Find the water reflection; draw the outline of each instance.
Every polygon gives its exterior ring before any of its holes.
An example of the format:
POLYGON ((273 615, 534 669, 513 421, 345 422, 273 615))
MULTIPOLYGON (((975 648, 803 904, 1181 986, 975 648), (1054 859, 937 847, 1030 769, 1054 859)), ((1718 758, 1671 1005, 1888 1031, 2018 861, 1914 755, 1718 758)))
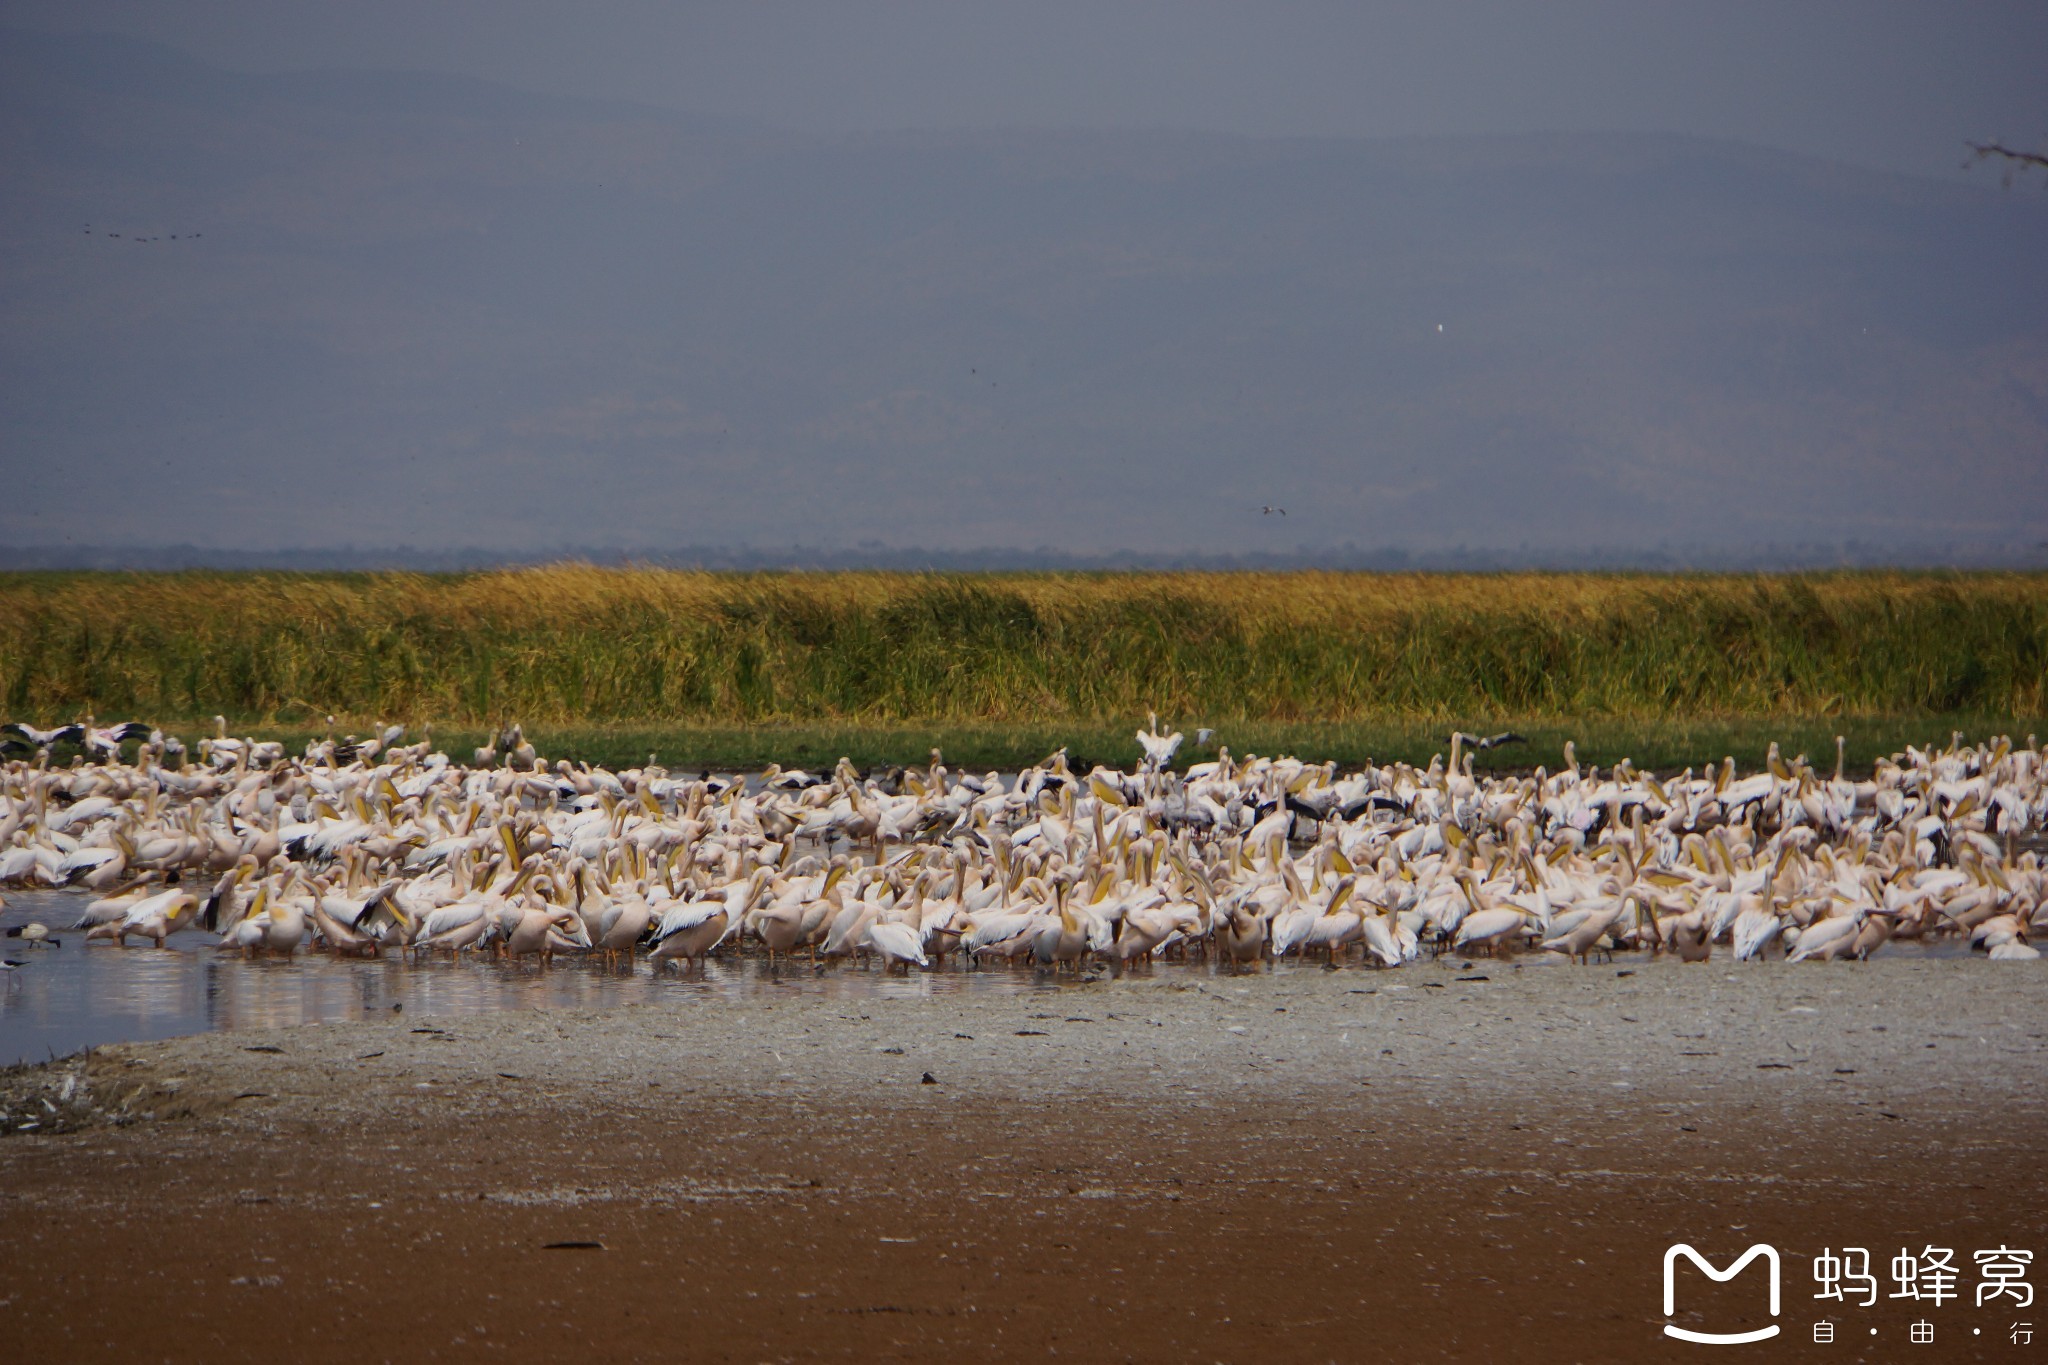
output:
POLYGON ((901 976, 843 967, 814 976, 807 970, 772 976, 758 959, 710 962, 701 977, 656 976, 645 961, 610 968, 600 961, 557 958, 552 967, 470 958, 343 960, 304 951, 288 959, 245 960, 215 952, 213 935, 191 930, 171 935, 168 948, 91 946, 68 928, 91 897, 72 892, 19 892, 0 913, 0 928, 41 920, 55 930, 62 949, 27 949, 19 939, 4 940, 7 956, 28 965, 8 975, 0 999, 0 1065, 42 1060, 108 1042, 161 1038, 212 1030, 261 1028, 365 1018, 401 1006, 408 1015, 459 1015, 556 1006, 600 1008, 665 999, 713 997, 744 1000, 791 988, 834 997, 903 998, 958 991, 1013 993, 1056 986, 1028 971, 957 971, 901 976))

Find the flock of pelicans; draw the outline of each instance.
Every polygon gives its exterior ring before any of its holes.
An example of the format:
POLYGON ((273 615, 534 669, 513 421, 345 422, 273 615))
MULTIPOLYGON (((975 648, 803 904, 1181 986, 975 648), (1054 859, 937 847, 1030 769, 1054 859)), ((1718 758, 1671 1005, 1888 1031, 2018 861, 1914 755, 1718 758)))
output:
MULTIPOLYGON (((74 928, 113 946, 201 927, 240 954, 490 953, 541 960, 574 953, 688 969, 757 944, 770 960, 858 958, 908 970, 956 960, 1125 971, 1162 956, 1211 956, 1235 970, 1290 956, 1397 967, 1430 953, 1545 951, 1582 960, 1619 950, 1815 960, 1868 956, 1891 940, 1955 936, 1994 959, 2037 959, 2029 936, 2048 927, 2048 873, 2027 845, 2048 820, 2042 753, 2004 740, 1897 754, 1860 780, 1818 768, 1773 746, 1763 769, 1744 776, 1732 761, 1660 779, 1625 762, 1605 771, 1576 762, 1522 776, 1475 777, 1465 735, 1425 769, 1399 763, 1349 772, 1287 758, 1231 758, 1172 769, 1180 736, 1144 730, 1136 769, 1075 772, 1063 751, 1011 778, 950 772, 937 751, 922 768, 809 773, 772 767, 752 778, 676 775, 654 764, 622 771, 540 759, 515 726, 465 765, 392 727, 367 742, 321 738, 300 754, 218 731, 191 751, 144 725, 98 727, 90 720, 56 730, 4 726, 15 753, 0 769, 0 887, 79 887, 95 894, 74 928)), ((46 925, 9 930, 26 944, 54 942, 46 925)))

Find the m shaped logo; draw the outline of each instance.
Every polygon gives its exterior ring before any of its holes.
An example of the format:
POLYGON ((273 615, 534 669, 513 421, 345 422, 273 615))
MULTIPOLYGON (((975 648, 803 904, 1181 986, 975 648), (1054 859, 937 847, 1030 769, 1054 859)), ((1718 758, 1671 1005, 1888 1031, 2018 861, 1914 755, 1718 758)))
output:
MULTIPOLYGON (((1663 1310, 1666 1317, 1674 1315, 1676 1308, 1675 1266, 1680 1256, 1685 1257, 1712 1281, 1728 1282, 1760 1257, 1767 1262, 1770 1277, 1769 1294, 1769 1315, 1778 1316, 1781 1303, 1780 1258, 1775 1248, 1767 1244, 1754 1244, 1724 1271, 1720 1270, 1688 1244, 1680 1243, 1668 1248, 1663 1259, 1663 1310)), ((1776 1336, 1781 1329, 1776 1324, 1742 1333, 1709 1333, 1693 1331, 1667 1323, 1663 1328, 1665 1335, 1680 1340, 1704 1344, 1737 1344, 1760 1341, 1776 1336)))

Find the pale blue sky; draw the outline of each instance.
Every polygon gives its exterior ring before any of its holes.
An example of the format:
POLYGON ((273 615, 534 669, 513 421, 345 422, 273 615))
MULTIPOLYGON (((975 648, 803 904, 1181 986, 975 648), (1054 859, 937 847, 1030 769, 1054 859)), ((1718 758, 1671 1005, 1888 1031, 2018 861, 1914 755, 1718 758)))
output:
POLYGON ((802 546, 1227 555, 1390 549, 1621 556, 1654 547, 1840 545, 1907 560, 2034 555, 2048 521, 2048 192, 1962 168, 1970 138, 2048 143, 2048 3, 1427 3, 683 3, 505 0, 0 0, 0 470, 0 545, 558 547, 802 546))
POLYGON ((457 72, 556 93, 609 97, 746 116, 805 130, 1062 126, 1199 128, 1256 134, 1405 135, 1545 130, 1678 132, 1745 141, 1914 174, 1956 175, 1966 139, 1999 136, 2037 145, 2048 139, 2048 6, 2032 0, 1934 4, 1879 0, 1577 0, 1387 3, 1370 0, 1171 0, 894 0, 882 4, 832 0, 580 0, 351 0, 345 4, 255 0, 3 0, 4 22, 54 31, 111 33, 163 42, 222 66, 263 71, 339 66, 457 72))

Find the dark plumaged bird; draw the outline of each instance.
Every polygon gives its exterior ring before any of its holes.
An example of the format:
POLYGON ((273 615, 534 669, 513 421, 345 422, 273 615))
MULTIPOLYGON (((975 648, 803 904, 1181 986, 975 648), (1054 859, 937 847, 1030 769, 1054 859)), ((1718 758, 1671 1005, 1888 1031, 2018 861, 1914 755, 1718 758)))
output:
POLYGON ((1285 508, 1270 505, 1266 505, 1261 508, 1262 515, 1271 515, 1275 514, 1286 516, 1287 512, 1285 508))

